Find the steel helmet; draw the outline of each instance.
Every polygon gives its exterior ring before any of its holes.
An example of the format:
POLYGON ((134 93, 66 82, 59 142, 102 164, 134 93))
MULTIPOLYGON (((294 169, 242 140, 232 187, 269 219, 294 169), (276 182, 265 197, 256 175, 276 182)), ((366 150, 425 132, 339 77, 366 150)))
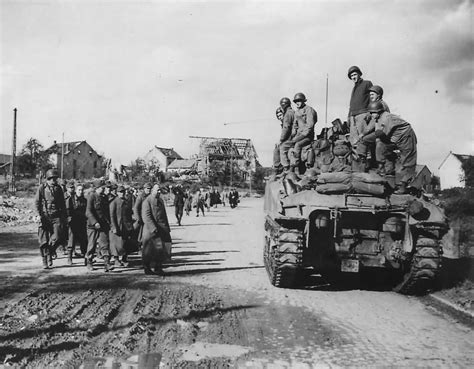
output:
POLYGON ((280 106, 291 106, 291 102, 289 98, 288 97, 285 97, 281 98, 280 102, 280 106))
POLYGON ((385 110, 383 104, 379 101, 373 101, 375 102, 371 102, 368 106, 368 111, 371 113, 379 113, 384 111, 385 110))
POLYGON ((359 67, 357 66, 351 66, 348 71, 348 75, 347 73, 349 80, 351 75, 351 74, 355 72, 356 72, 360 75, 358 76, 362 76, 362 73, 359 67))
POLYGON ((46 179, 57 178, 59 177, 58 171, 55 169, 49 169, 48 171, 47 169, 46 175, 46 179))
POLYGON ((305 95, 303 93, 299 92, 300 93, 296 93, 294 97, 293 102, 301 101, 305 102, 307 101, 305 95))
POLYGON ((369 88, 369 92, 370 91, 374 92, 381 97, 383 96, 383 92, 384 92, 382 87, 377 85, 373 85, 373 86, 369 88))

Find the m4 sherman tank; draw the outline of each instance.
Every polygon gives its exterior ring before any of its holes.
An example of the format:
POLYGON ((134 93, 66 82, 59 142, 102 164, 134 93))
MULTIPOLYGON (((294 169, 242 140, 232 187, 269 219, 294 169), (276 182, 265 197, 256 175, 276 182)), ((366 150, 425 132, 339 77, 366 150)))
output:
POLYGON ((425 199, 409 194, 394 194, 384 177, 377 174, 350 171, 315 174, 309 171, 301 179, 292 173, 286 175, 274 176, 267 181, 265 193, 265 230, 264 263, 271 283, 277 287, 293 288, 298 286, 299 277, 309 269, 324 276, 335 276, 382 268, 392 273, 396 282, 394 289, 402 294, 422 294, 434 287, 441 267, 442 247, 440 242, 447 229, 447 221, 441 209, 425 199))

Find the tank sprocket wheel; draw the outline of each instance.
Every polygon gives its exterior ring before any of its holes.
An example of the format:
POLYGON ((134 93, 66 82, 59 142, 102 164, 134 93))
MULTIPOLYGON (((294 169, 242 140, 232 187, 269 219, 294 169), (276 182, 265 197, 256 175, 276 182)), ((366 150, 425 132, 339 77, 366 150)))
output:
POLYGON ((440 245, 440 241, 436 238, 428 237, 427 234, 418 236, 415 247, 414 253, 408 264, 406 272, 404 275, 402 281, 393 289, 397 292, 408 295, 419 295, 424 294, 435 287, 441 267, 441 263, 442 249, 440 245))
POLYGON ((266 231, 264 253, 264 262, 271 284, 277 287, 292 288, 297 287, 299 276, 302 270, 303 248, 303 232, 296 229, 289 229, 281 226, 271 219, 267 219, 265 226, 266 231))

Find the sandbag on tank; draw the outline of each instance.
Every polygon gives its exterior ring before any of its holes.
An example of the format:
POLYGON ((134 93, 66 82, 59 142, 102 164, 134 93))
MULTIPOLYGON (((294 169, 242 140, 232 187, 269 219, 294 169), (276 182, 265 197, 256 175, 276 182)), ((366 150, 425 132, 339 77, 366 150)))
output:
POLYGON ((318 176, 317 183, 320 184, 339 184, 337 183, 349 184, 351 180, 351 173, 343 172, 330 172, 328 173, 322 173, 318 176))
POLYGON ((368 183, 354 180, 353 182, 352 180, 352 185, 356 193, 370 194, 376 196, 380 196, 384 195, 385 191, 385 186, 382 184, 372 183, 368 183))
POLYGON ((384 184, 386 183, 386 179, 385 179, 381 176, 375 173, 355 172, 353 174, 352 172, 352 177, 353 181, 378 184, 384 184))
POLYGON ((326 194, 330 194, 345 193, 351 190, 353 186, 349 183, 328 183, 326 184, 318 184, 316 187, 316 191, 319 193, 326 194))

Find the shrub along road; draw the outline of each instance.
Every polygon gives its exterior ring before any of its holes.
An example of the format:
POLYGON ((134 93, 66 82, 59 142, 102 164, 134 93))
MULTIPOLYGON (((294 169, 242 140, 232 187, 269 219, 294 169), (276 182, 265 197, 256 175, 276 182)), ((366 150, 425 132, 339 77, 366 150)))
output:
POLYGON ((75 266, 67 266, 65 257, 60 255, 51 271, 41 270, 34 225, 5 228, 0 229, 0 314, 0 363, 23 365, 27 367, 76 367, 101 361, 105 367, 112 367, 112 362, 168 367, 261 367, 385 367, 468 367, 474 364, 474 346, 471 327, 424 303, 424 299, 399 295, 389 291, 359 289, 355 287, 335 288, 315 278, 304 288, 298 290, 278 289, 270 286, 262 261, 263 229, 263 199, 243 199, 238 208, 221 207, 211 210, 205 217, 185 216, 181 228, 174 222, 172 209, 168 209, 174 243, 172 264, 166 269, 168 277, 145 276, 138 255, 131 256, 131 266, 105 274, 99 264, 96 271, 87 272, 80 259, 75 259, 75 266))

